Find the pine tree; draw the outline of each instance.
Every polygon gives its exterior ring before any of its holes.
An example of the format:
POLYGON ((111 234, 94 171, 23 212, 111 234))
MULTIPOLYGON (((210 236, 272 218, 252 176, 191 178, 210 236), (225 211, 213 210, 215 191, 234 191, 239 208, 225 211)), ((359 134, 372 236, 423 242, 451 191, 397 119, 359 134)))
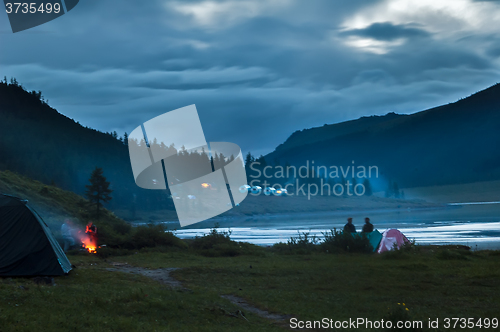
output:
POLYGON ((95 208, 96 214, 96 218, 99 219, 100 215, 100 210, 103 206, 102 202, 103 203, 109 202, 112 198, 110 195, 113 190, 109 189, 110 184, 103 175, 103 171, 102 168, 96 167, 92 173, 89 180, 90 185, 86 185, 87 190, 85 194, 90 204, 91 208, 95 208))
POLYGON ((187 156, 189 154, 187 150, 184 145, 182 145, 180 151, 177 153, 181 156, 187 156))
POLYGON ((128 134, 125 132, 123 136, 123 141, 124 145, 128 146, 128 134))
POLYGON ((251 163, 255 161, 255 159, 252 155, 251 152, 248 152, 245 158, 245 166, 249 168, 251 164, 251 163))
POLYGON ((256 159, 257 160, 255 161, 260 163, 259 168, 263 169, 265 167, 268 165, 266 160, 262 154, 260 157, 256 159))

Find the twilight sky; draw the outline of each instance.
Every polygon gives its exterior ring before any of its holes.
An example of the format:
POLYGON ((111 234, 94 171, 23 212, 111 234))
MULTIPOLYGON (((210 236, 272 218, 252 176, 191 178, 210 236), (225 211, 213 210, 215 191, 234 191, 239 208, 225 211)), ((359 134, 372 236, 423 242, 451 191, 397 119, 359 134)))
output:
POLYGON ((411 113, 459 99, 500 81, 500 1, 448 0, 347 0, 343 1, 261 0, 208 1, 124 0, 117 1, 81 0, 79 5, 66 15, 36 28, 12 34, 6 14, 0 12, 0 76, 15 77, 29 90, 41 90, 51 106, 84 125, 104 131, 130 132, 140 124, 162 113, 196 103, 207 141, 232 141, 241 146, 244 153, 264 154, 270 152, 296 130, 353 119, 362 116, 392 112, 411 113))

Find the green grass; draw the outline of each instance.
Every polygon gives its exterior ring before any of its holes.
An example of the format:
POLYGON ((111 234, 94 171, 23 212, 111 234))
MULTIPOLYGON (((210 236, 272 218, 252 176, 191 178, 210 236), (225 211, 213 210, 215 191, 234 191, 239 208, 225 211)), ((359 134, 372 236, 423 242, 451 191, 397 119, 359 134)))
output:
POLYGON ((273 331, 284 329, 277 324, 245 311, 248 321, 228 315, 240 309, 219 296, 229 294, 240 296, 257 307, 272 312, 291 315, 302 320, 319 320, 326 317, 336 320, 362 317, 374 320, 387 319, 395 316, 415 320, 424 320, 451 317, 491 318, 500 316, 500 252, 471 252, 450 247, 431 247, 423 249, 396 252, 383 255, 311 253, 307 255, 284 255, 262 247, 260 255, 242 255, 235 257, 207 257, 197 253, 174 248, 166 252, 153 252, 145 250, 123 256, 109 257, 105 260, 90 255, 70 255, 69 260, 78 267, 67 276, 55 278, 56 286, 38 286, 27 278, 0 279, 0 318, 2 331, 273 331), (111 261, 149 268, 179 267, 172 275, 191 291, 174 290, 146 277, 107 270, 111 261), (404 303, 408 310, 403 317, 397 313, 402 307, 397 303, 404 303))
POLYGON ((108 264, 92 257, 70 256, 71 261, 78 266, 69 276, 56 278, 56 286, 38 286, 29 279, 22 278, 2 279, 0 285, 0 331, 222 331, 245 331, 252 330, 273 331, 277 330, 276 326, 250 313, 246 313, 249 323, 241 318, 232 317, 226 314, 235 312, 239 309, 213 292, 173 290, 146 277, 124 273, 107 271, 108 264))
POLYGON ((318 320, 327 317, 339 320, 361 317, 377 320, 389 318, 398 308, 398 303, 405 303, 410 319, 427 320, 431 318, 462 317, 491 318, 500 316, 500 254, 484 252, 473 253, 447 248, 435 248, 415 253, 393 253, 382 255, 347 254, 339 255, 316 253, 308 255, 281 255, 269 252, 263 257, 246 256, 206 258, 186 256, 180 253, 142 254, 118 258, 131 264, 153 268, 169 265, 184 268, 173 273, 188 287, 197 291, 241 296, 260 308, 274 312, 289 314, 305 320, 318 320))

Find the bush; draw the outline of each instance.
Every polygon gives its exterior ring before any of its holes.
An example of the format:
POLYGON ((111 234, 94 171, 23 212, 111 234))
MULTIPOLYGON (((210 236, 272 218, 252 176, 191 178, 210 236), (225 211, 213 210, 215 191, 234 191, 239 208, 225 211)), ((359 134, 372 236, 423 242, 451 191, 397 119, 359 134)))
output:
POLYGON ((132 227, 129 223, 125 222, 120 222, 118 223, 113 223, 111 227, 117 233, 123 235, 129 234, 131 232, 132 228, 132 227))
POLYGON ((217 231, 218 225, 216 224, 214 228, 211 229, 209 233, 204 235, 201 237, 197 236, 193 239, 191 243, 191 247, 197 250, 202 250, 213 249, 215 246, 223 244, 230 244, 235 242, 230 239, 231 230, 225 231, 217 231))
MULTIPOLYGON (((182 240, 177 237, 162 224, 154 225, 150 224, 144 226, 132 227, 128 224, 124 222, 115 224, 105 223, 98 227, 98 239, 99 245, 106 244, 107 248, 132 250, 136 250, 144 248, 165 247, 187 248, 187 244, 182 240)), ((111 254, 115 253, 115 251, 107 251, 111 254)))
POLYGON ((309 232, 300 233, 300 231, 298 231, 298 236, 296 237, 292 237, 287 241, 288 246, 297 248, 306 249, 314 249, 317 244, 319 240, 316 236, 316 235, 311 236, 310 237, 309 232))
POLYGON ((373 248, 370 243, 368 238, 365 233, 355 233, 354 235, 350 233, 339 231, 334 229, 324 233, 324 240, 321 244, 322 250, 331 253, 349 252, 352 253, 358 252, 359 253, 373 253, 373 248))
POLYGON ((318 248, 319 239, 315 235, 311 236, 309 232, 302 232, 298 231, 298 237, 292 237, 285 243, 281 242, 273 245, 273 250, 283 253, 292 254, 309 254, 313 251, 317 250, 318 248))
POLYGON ((128 234, 121 234, 115 231, 114 227, 112 225, 105 223, 101 223, 97 225, 98 229, 97 236, 98 241, 98 245, 102 245, 104 244, 109 247, 116 248, 122 248, 124 244, 127 240, 128 234))
POLYGON ((393 246, 392 250, 383 253, 382 256, 385 259, 407 259, 413 255, 417 254, 421 252, 421 247, 416 245, 414 238, 413 240, 406 242, 401 246, 398 248, 396 242, 393 246))
POLYGON ((345 233, 334 229, 322 234, 324 235, 324 240, 321 242, 315 235, 311 236, 309 232, 298 232, 298 237, 292 237, 285 243, 280 242, 272 246, 273 250, 281 253, 296 254, 309 254, 314 251, 319 251, 319 250, 330 253, 342 253, 346 252, 353 253, 369 253, 373 252, 373 248, 370 243, 368 237, 363 233, 355 233, 357 234, 345 233))
POLYGON ((177 237, 162 224, 154 225, 150 224, 146 226, 139 226, 134 229, 130 238, 130 241, 124 246, 131 249, 133 248, 136 249, 156 247, 173 247, 186 248, 187 244, 177 237))
POLYGON ((204 256, 213 257, 227 256, 226 257, 236 256, 244 254, 258 254, 261 252, 256 248, 257 246, 245 243, 240 243, 230 239, 231 231, 218 231, 218 223, 209 232, 201 237, 197 237, 190 242, 191 248, 204 256))

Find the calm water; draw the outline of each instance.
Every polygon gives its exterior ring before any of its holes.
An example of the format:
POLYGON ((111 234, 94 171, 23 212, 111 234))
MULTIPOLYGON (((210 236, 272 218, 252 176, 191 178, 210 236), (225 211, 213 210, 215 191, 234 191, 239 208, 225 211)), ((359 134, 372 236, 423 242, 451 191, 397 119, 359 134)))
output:
POLYGON ((207 221, 175 231, 178 237, 185 238, 200 236, 208 232, 217 220, 220 225, 220 230, 226 230, 230 228, 232 232, 231 239, 238 241, 243 241, 261 245, 271 245, 278 242, 285 242, 292 236, 297 236, 298 231, 305 232, 322 237, 322 233, 333 228, 342 229, 348 216, 353 217, 355 225, 360 232, 365 217, 369 217, 376 228, 381 232, 390 228, 396 228, 400 230, 410 239, 415 239, 418 244, 461 244, 482 249, 500 249, 500 202, 485 202, 481 204, 476 203, 472 204, 467 203, 451 205, 447 208, 438 209, 418 210, 365 211, 360 213, 346 212, 330 212, 284 215, 273 215, 253 217, 229 218, 207 221))

